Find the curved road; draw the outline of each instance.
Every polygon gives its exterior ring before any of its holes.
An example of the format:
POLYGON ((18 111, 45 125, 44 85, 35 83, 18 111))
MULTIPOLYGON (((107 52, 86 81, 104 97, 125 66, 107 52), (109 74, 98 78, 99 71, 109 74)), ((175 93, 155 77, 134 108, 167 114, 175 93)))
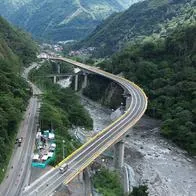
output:
MULTIPOLYGON (((23 118, 24 118, 20 125, 19 130, 17 136, 17 138, 23 137, 23 140, 20 148, 16 144, 11 158, 9 164, 7 171, 6 176, 0 186, 0 196, 16 196, 20 195, 20 192, 23 186, 28 184, 29 182, 30 175, 31 161, 31 155, 33 151, 33 147, 36 134, 36 117, 38 117, 37 113, 40 106, 40 104, 37 97, 33 96, 29 101, 29 104, 23 118)), ((29 71, 34 68, 38 65, 34 64, 33 65, 25 69, 23 74, 22 76, 28 81, 31 86, 33 91, 33 95, 37 95, 41 94, 41 91, 27 79, 29 71)))
POLYGON ((101 70, 97 68, 93 67, 65 58, 55 58, 51 57, 48 59, 54 60, 58 60, 66 62, 78 67, 89 71, 103 76, 108 78, 116 82, 122 86, 128 91, 131 96, 131 102, 129 107, 125 114, 121 116, 118 120, 113 123, 108 127, 99 133, 89 141, 78 149, 64 160, 55 168, 51 170, 41 177, 35 181, 29 186, 25 188, 22 194, 24 196, 47 196, 51 194, 56 188, 62 184, 62 182, 68 183, 76 176, 85 168, 90 164, 101 154, 109 147, 117 142, 129 129, 135 125, 138 120, 142 117, 147 107, 147 98, 144 92, 135 84, 125 79, 107 72, 101 70), (69 167, 65 173, 61 174, 58 167, 68 163, 69 167))

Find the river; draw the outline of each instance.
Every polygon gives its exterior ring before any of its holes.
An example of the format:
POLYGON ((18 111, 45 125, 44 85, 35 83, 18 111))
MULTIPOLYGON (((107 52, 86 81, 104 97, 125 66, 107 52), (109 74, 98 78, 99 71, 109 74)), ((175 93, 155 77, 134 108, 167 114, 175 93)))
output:
MULTIPOLYGON (((129 131, 125 140, 125 162, 134 170, 136 184, 146 184, 148 187, 149 196, 196 196, 196 159, 188 156, 186 152, 182 150, 172 143, 164 138, 160 134, 160 122, 151 118, 144 116, 136 125, 133 129, 129 131)), ((94 122, 94 126, 93 131, 97 132, 108 126, 111 122, 110 116, 112 112, 108 109, 94 102, 83 97, 81 97, 81 102, 84 106, 89 112, 94 122)))

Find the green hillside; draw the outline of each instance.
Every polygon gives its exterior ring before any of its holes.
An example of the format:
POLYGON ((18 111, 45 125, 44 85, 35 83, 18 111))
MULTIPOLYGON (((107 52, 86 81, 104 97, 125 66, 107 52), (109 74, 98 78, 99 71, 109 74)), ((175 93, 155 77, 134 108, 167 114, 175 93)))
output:
POLYGON ((135 4, 126 11, 122 13, 116 14, 110 17, 106 20, 92 32, 92 34, 79 44, 77 48, 85 48, 91 46, 96 47, 95 55, 101 57, 110 55, 115 52, 123 48, 127 42, 131 42, 140 41, 146 38, 145 37, 153 35, 154 38, 166 37, 168 33, 178 26, 185 24, 189 24, 196 21, 196 1, 194 0, 155 0, 146 0, 146 1, 135 4))
POLYGON ((4 175, 3 168, 5 171, 11 154, 15 136, 16 136, 18 125, 22 117, 23 112, 26 108, 31 92, 26 82, 20 77, 19 73, 20 69, 34 58, 36 57, 36 47, 29 37, 29 36, 13 27, 8 24, 4 19, 0 17, 0 85, 0 90, 1 94, 0 99, 0 158, 0 182, 4 175))
POLYGON ((8 22, 1 17, 0 18, 0 37, 1 41, 0 53, 1 57, 6 59, 6 57, 17 58, 13 56, 17 55, 19 57, 18 60, 18 61, 24 65, 25 65, 33 60, 36 56, 37 47, 33 41, 32 41, 30 36, 25 33, 21 30, 16 28, 9 25, 8 22))
POLYGON ((152 116, 163 120, 161 131, 164 136, 170 139, 193 155, 196 155, 196 23, 192 23, 194 24, 172 30, 166 39, 150 40, 146 41, 143 43, 130 45, 123 51, 113 56, 111 61, 108 61, 101 64, 99 66, 108 71, 115 73, 115 74, 122 73, 129 79, 140 85, 146 93, 149 99, 148 114, 152 116))
POLYGON ((118 12, 128 8, 128 6, 140 0, 100 0, 93 0, 89 1, 85 0, 26 0, 11 0, 7 1, 3 0, 0 4, 0 13, 8 19, 8 20, 32 33, 36 38, 41 38, 47 40, 70 40, 75 39, 77 40, 83 38, 87 35, 104 19, 114 12, 118 12))

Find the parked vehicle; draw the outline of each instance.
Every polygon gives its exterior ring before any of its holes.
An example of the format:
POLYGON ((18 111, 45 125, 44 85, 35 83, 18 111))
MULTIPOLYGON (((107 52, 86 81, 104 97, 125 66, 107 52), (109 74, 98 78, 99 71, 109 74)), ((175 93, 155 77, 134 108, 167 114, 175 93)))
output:
POLYGON ((17 146, 20 147, 23 140, 23 137, 19 138, 17 138, 15 143, 19 145, 17 146))

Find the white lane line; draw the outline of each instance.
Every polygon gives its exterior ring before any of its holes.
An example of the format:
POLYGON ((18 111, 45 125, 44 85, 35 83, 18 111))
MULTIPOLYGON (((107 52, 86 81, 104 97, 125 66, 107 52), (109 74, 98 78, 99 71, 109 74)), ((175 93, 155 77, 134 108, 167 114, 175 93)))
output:
MULTIPOLYGON (((137 91, 136 93, 139 95, 137 91)), ((140 97, 139 98, 140 100, 140 97)))
MULTIPOLYGON (((99 75, 103 75, 103 76, 110 78, 114 80, 115 77, 116 82, 117 82, 124 85, 127 88, 128 85, 128 89, 130 92, 130 89, 133 93, 133 86, 130 85, 132 84, 126 83, 128 84, 124 83, 126 81, 124 81, 118 77, 114 76, 116 77, 112 76, 112 77, 110 76, 108 77, 108 75, 103 74, 103 71, 102 74, 98 73, 99 75), (129 87, 129 86, 131 86, 131 90, 129 87)), ((131 115, 132 115, 132 111, 129 115, 128 113, 123 120, 116 123, 120 123, 118 124, 113 125, 116 127, 117 126, 123 126, 121 125, 125 120, 126 119, 131 115)), ((106 135, 109 134, 111 130, 109 130, 105 135, 101 136, 101 138, 104 137, 108 136, 106 135)), ((141 95, 138 94, 138 91, 135 92, 140 96, 138 96, 140 100, 141 96, 141 95)), ((77 157, 75 157, 73 161, 76 159, 77 159, 78 156, 82 156, 81 155, 80 153, 77 157)), ((91 142, 94 142, 94 146, 95 145, 97 140, 91 142)), ((95 73, 96 72, 98 71, 94 69, 95 73)), ((139 106, 137 110, 138 112, 139 110, 139 106)), ((133 119, 136 116, 132 116, 133 119)), ((93 146, 92 144, 90 147, 87 148, 89 148, 93 146)), ((74 61, 73 64, 76 64, 74 61)), ((135 87, 134 90, 137 90, 135 87)), ((129 109, 132 109, 130 106, 129 109)), ((86 66, 85 66, 85 67, 90 68, 86 66)), ((137 105, 136 103, 135 107, 137 105)), ((112 130, 114 128, 113 126, 112 130)), ((70 62, 72 63, 71 60, 70 62)), ((92 70, 92 67, 90 67, 91 68, 92 70)), ((137 99, 136 100, 137 102, 137 99)), ((133 104, 133 101, 132 102, 133 104)))
MULTIPOLYGON (((24 141, 26 142, 21 145, 23 145, 21 150, 20 156, 18 160, 18 161, 21 165, 19 165, 17 166, 17 170, 15 175, 12 179, 10 185, 9 183, 9 188, 7 190, 5 194, 5 196, 7 195, 9 196, 10 191, 13 191, 13 187, 17 188, 18 187, 20 183, 20 182, 16 185, 17 187, 15 187, 15 184, 17 180, 19 180, 20 177, 21 179, 21 173, 20 175, 21 169, 21 167, 19 166, 23 165, 20 163, 22 163, 22 159, 25 158, 25 151, 24 146, 29 146, 27 145, 30 138, 31 137, 26 137, 28 135, 29 121, 29 115, 28 118, 24 118, 26 119, 24 120, 28 122, 25 122, 25 132, 23 129, 23 134, 25 134, 25 138, 26 140, 27 138, 29 139, 24 141)), ((33 103, 33 99, 30 99, 30 105, 28 113, 26 114, 28 114, 30 110, 31 112, 32 110, 31 115, 34 110, 32 111, 33 107, 32 106, 34 102, 33 103)))
MULTIPOLYGON (((81 153, 85 153, 90 148, 101 140, 105 137, 109 135, 111 131, 112 133, 115 128, 116 130, 116 127, 123 123, 123 122, 127 120, 127 119, 133 112, 133 109, 132 112, 127 115, 122 121, 118 121, 115 125, 104 134, 96 140, 89 146, 87 147, 89 148, 85 148, 81 153)), ((67 163, 70 164, 78 158, 81 154, 79 154, 75 157, 74 158, 74 159, 67 163)), ((131 104, 130 108, 132 106, 133 102, 133 100, 131 104)), ((132 108, 134 109, 136 107, 132 108)))
MULTIPOLYGON (((114 129, 121 124, 122 124, 122 121, 120 121, 118 125, 117 123, 111 130, 108 130, 110 131, 105 134, 107 135, 102 135, 102 137, 97 140, 93 141, 95 142, 93 143, 89 146, 88 147, 85 151, 82 151, 79 155, 78 153, 77 157, 74 157, 74 160, 73 160, 68 164, 70 164, 78 158, 80 156, 84 153, 90 148, 95 145, 96 145, 97 141, 98 142, 109 134, 110 134, 110 132, 116 133, 112 131, 114 130, 114 129)), ((134 96, 134 98, 135 100, 136 98, 136 103, 133 109, 130 114, 126 116, 126 117, 123 121, 124 123, 125 119, 126 121, 128 117, 134 113, 134 110, 137 104, 137 100, 136 97, 137 98, 136 94, 137 92, 136 93, 132 90, 134 89, 129 89, 133 92, 134 96)), ((49 178, 47 178, 47 181, 48 183, 50 179, 56 176, 56 172, 54 175, 49 178)), ((40 186, 36 187, 36 190, 38 190, 44 185, 38 185, 40 186)), ((70 169, 73 169, 77 164, 77 163, 73 165, 70 169)), ((90 152, 85 155, 87 155, 92 152, 90 150, 90 152)), ((135 103, 134 102, 133 100, 131 104, 135 103)), ((46 181, 44 181, 45 182, 46 184, 46 181)))
MULTIPOLYGON (((98 148, 99 155, 101 153, 107 149, 108 145, 113 145, 109 143, 113 143, 113 140, 109 140, 111 139, 109 138, 104 139, 109 141, 103 141, 97 146, 84 156, 83 158, 84 160, 86 156, 87 158, 88 159, 83 162, 83 160, 82 159, 71 168, 71 169, 77 165, 81 166, 81 167, 87 165, 85 164, 91 161, 88 161, 92 159, 92 156, 89 157, 88 155, 90 154, 94 154, 96 153, 92 153, 98 148), (102 143, 106 143, 103 146, 102 143), (82 166, 80 164, 82 161, 82 166), (101 148, 98 147, 101 146, 101 148)), ((65 181, 67 177, 68 178, 71 178, 70 174, 68 174, 70 175, 65 178, 62 176, 61 175, 58 179, 57 178, 55 183, 60 180, 61 182, 61 180, 65 181)), ((122 132, 124 133, 120 132, 118 135, 118 139, 119 138, 127 131, 122 132)), ((113 134, 109 136, 111 137, 117 132, 118 134, 118 130, 122 127, 119 127, 116 131, 112 133, 113 134)), ((140 109, 141 108, 136 108, 138 109, 134 112, 138 113, 138 112, 140 109)), ((76 173, 73 175, 77 174, 80 169, 81 168, 78 168, 76 173)), ((43 191, 45 192, 45 191, 44 189, 41 193, 40 195, 42 195, 43 191)), ((139 95, 139 99, 141 102, 141 98, 139 95)), ((58 185, 57 183, 56 188, 58 185)), ((137 105, 136 103, 135 107, 137 105)), ((134 118, 134 116, 131 117, 134 118)), ((93 159, 94 161, 94 156, 93 159)))
MULTIPOLYGON (((130 107, 128 107, 132 109, 131 113, 128 114, 123 121, 119 121, 119 124, 117 124, 111 129, 99 138, 97 139, 99 140, 94 140, 92 144, 90 146, 89 145, 87 149, 84 150, 86 151, 81 151, 80 154, 79 154, 75 157, 74 158, 74 159, 67 163, 70 164, 74 161, 80 156, 88 150, 94 145, 96 145, 96 143, 97 143, 102 139, 108 135, 109 135, 111 131, 112 133, 114 129, 121 124, 131 115, 132 115, 137 104, 136 103, 135 105, 134 108, 131 108, 134 103, 134 101, 132 101, 130 107)), ((136 98, 136 102, 137 103, 136 95, 137 91, 136 90, 136 94, 132 88, 130 89, 129 90, 133 93, 135 100, 136 98)), ((31 186, 29 188, 37 184, 37 183, 35 180, 33 184, 31 184, 31 186)), ((50 177, 47 181, 56 175, 55 173, 54 175, 50 177)), ((47 176, 47 173, 44 175, 47 176)), ((39 187, 41 186, 43 185, 39 185, 39 187)), ((35 188, 38 189, 38 187, 35 188)), ((43 177, 42 178, 43 180, 43 177)), ((40 179, 39 180, 40 182, 40 179)))
MULTIPOLYGON (((90 149, 92 150, 90 151, 86 154, 82 158, 79 162, 73 165, 70 169, 70 170, 72 169, 82 161, 84 160, 81 160, 86 158, 86 157, 88 158, 88 154, 89 155, 93 153, 93 151, 94 151, 102 145, 103 142, 104 144, 107 139, 108 141, 108 138, 105 138, 105 140, 101 141, 102 142, 97 145, 97 147, 96 145, 94 149, 90 149)), ((133 112, 137 113, 138 112, 140 108, 138 107, 136 111, 133 110, 135 109, 137 105, 137 101, 138 101, 136 98, 136 103, 134 107, 134 108, 130 114, 130 116, 133 112)), ((110 136, 111 137, 118 132, 118 130, 122 127, 118 127, 118 129, 113 132, 112 133, 110 136)), ((56 182, 62 178, 65 179, 63 176, 60 176, 60 177, 56 179, 56 182)), ((41 193, 46 190, 44 190, 41 192, 38 190, 40 189, 36 189, 39 191, 39 193, 41 193)), ((142 98, 139 96, 137 97, 139 97, 139 101, 141 101, 140 99, 142 98)), ((120 134, 119 138, 120 137, 125 133, 122 134, 118 133, 120 134)), ((102 148, 104 147, 104 149, 106 145, 103 145, 102 148)), ((88 160, 87 158, 87 161, 85 162, 84 162, 83 166, 88 160)), ((139 95, 137 91, 136 90, 137 95, 139 95)), ((134 116, 130 117, 133 118, 134 118, 134 116)), ((67 177, 68 178, 70 175, 67 177)), ((122 124, 121 126, 123 126, 122 124)), ((82 153, 84 153, 83 151, 82 153)), ((48 179, 47 181, 49 181, 48 179)))

